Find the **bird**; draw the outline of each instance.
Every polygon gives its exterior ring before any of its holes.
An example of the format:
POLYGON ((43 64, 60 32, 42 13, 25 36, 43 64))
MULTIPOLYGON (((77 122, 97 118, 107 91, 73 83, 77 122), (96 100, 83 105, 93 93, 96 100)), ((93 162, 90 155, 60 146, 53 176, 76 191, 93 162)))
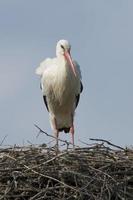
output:
POLYGON ((54 133, 54 137, 56 138, 56 142, 57 148, 58 150, 58 142, 59 132, 65 131, 63 132, 72 134, 71 135, 71 143, 74 149, 75 144, 74 143, 74 132, 75 134, 74 125, 74 121, 75 109, 77 108, 79 101, 81 92, 83 91, 82 77, 80 67, 77 61, 73 60, 71 54, 71 46, 69 42, 66 40, 62 39, 57 42, 56 49, 56 57, 54 58, 47 58, 43 61, 40 64, 38 68, 37 66, 35 73, 40 76, 41 80, 40 83, 40 87, 42 91, 43 97, 44 102, 47 110, 49 113, 49 115, 51 127, 54 133))

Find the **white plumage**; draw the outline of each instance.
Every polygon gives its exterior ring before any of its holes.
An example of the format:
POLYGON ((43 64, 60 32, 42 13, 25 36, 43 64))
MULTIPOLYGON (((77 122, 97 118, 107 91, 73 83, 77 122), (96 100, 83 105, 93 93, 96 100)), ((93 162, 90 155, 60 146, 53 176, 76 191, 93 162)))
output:
POLYGON ((70 52, 71 47, 67 40, 61 40, 57 43, 56 50, 56 56, 58 57, 52 58, 48 58, 44 60, 36 70, 36 74, 40 76, 41 76, 41 87, 44 99, 44 101, 49 112, 51 126, 54 132, 57 139, 57 144, 58 142, 58 135, 59 131, 70 132, 71 132, 72 136, 72 142, 74 146, 74 124, 73 126, 74 113, 79 100, 80 94, 82 90, 81 75, 80 69, 79 66, 76 61, 73 61, 71 57, 70 52))

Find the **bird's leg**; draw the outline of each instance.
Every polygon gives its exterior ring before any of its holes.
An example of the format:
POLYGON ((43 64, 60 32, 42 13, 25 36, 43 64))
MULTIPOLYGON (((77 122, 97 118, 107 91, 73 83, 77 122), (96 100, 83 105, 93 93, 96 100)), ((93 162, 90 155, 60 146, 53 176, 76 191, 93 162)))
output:
POLYGON ((72 125, 70 129, 71 136, 72 138, 72 142, 73 148, 74 150, 74 130, 73 117, 73 113, 71 116, 72 121, 72 125))
POLYGON ((54 134, 56 139, 56 150, 58 153, 58 142, 59 132, 57 128, 57 125, 55 117, 54 117, 52 121, 53 126, 54 130, 54 134))
POLYGON ((71 136, 72 138, 72 142, 73 148, 74 150, 74 126, 73 123, 70 129, 71 136))
POLYGON ((59 134, 58 130, 55 130, 54 135, 55 133, 56 143, 56 149, 58 153, 59 148, 57 147, 59 146, 58 143, 58 138, 59 134))

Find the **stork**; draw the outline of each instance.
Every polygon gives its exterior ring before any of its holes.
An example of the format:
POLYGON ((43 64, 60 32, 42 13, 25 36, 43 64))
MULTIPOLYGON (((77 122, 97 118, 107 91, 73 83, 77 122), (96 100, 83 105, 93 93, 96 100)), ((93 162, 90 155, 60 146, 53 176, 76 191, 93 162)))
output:
POLYGON ((75 110, 79 102, 80 94, 83 90, 83 86, 81 80, 81 73, 80 68, 77 62, 73 60, 72 59, 70 52, 71 48, 71 46, 67 40, 61 40, 57 42, 56 51, 56 57, 54 58, 48 58, 41 62, 39 67, 36 70, 36 74, 40 76, 41 77, 41 81, 40 85, 43 95, 43 99, 47 109, 49 113, 51 127, 55 135, 57 148, 58 148, 58 140, 59 132, 63 131, 66 133, 71 133, 72 137, 72 143, 74 148, 74 116, 75 110))

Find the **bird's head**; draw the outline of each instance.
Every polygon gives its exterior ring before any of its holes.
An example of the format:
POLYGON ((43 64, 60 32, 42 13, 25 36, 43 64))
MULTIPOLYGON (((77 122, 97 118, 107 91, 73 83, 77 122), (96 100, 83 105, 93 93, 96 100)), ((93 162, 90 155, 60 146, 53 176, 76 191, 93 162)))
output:
POLYGON ((56 53, 57 57, 64 56, 64 57, 71 67, 72 70, 76 78, 77 74, 76 71, 75 66, 72 60, 71 53, 70 55, 71 46, 67 40, 61 40, 59 41, 58 42, 56 48, 56 53))

